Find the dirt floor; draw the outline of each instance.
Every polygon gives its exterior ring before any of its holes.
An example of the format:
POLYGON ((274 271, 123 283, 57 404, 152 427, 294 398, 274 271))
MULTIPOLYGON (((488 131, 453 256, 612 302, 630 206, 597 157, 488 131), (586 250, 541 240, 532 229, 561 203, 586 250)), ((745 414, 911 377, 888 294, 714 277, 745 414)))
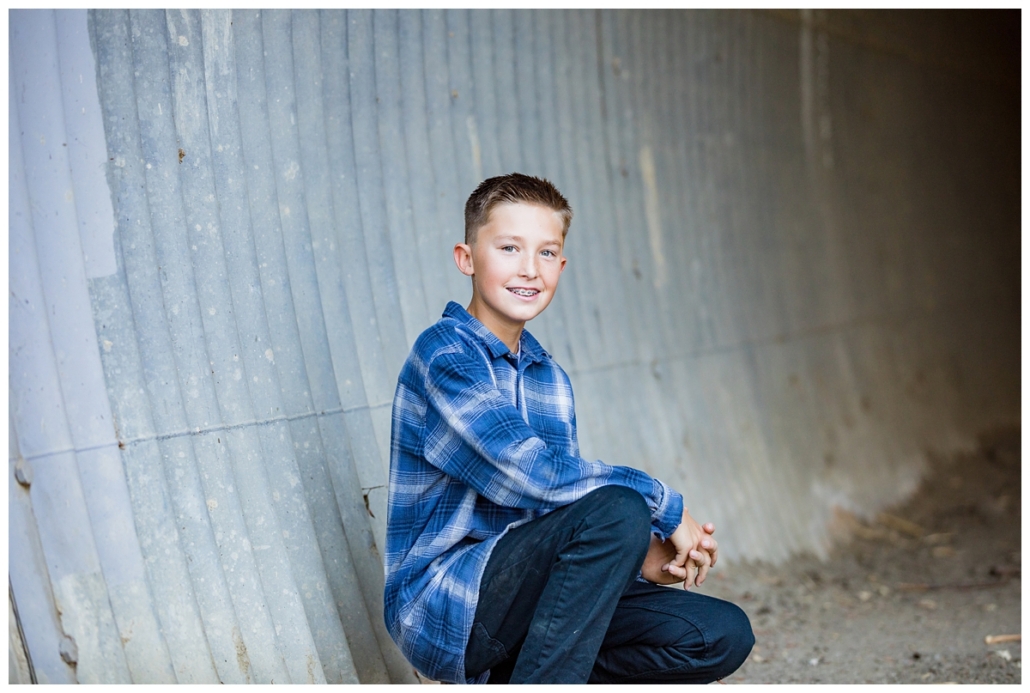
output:
POLYGON ((840 543, 825 562, 804 555, 785 565, 719 564, 700 591, 739 603, 751 619, 757 643, 747 662, 723 683, 1021 683, 1021 642, 985 643, 986 636, 1021 634, 1021 495, 1020 440, 1018 431, 985 437, 978 453, 935 460, 923 486, 910 501, 864 524, 851 519, 851 539, 840 543))

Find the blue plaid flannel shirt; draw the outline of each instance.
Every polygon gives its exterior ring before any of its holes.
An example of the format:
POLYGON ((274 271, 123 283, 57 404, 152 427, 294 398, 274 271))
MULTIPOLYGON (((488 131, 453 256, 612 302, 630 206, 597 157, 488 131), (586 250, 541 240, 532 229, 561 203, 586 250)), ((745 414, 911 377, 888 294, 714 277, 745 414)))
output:
POLYGON ((639 470, 579 458, 573 392, 567 375, 526 330, 522 333, 518 358, 501 341, 457 303, 450 302, 440 320, 420 335, 401 371, 393 404, 391 459, 385 569, 385 619, 389 632, 407 658, 421 673, 436 680, 458 683, 483 682, 488 675, 466 679, 463 659, 477 604, 479 583, 493 546, 507 530, 577 500, 596 488, 613 483, 639 490, 652 512, 652 530, 665 539, 681 521, 683 501, 679 493, 639 470))

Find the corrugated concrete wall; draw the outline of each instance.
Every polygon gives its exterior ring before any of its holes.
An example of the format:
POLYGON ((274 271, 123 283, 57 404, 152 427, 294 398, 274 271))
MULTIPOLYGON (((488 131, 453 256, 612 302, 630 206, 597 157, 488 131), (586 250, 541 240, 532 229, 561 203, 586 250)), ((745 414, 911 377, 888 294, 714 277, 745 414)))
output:
POLYGON ((503 11, 13 11, 10 16, 10 583, 23 634, 10 647, 12 667, 43 682, 337 682, 414 681, 381 625, 381 598, 390 401, 398 369, 411 343, 451 298, 466 303, 470 287, 450 262, 450 247, 461 237, 463 200, 483 177, 518 169, 554 179, 576 209, 559 298, 529 327, 567 368, 576 388, 584 454, 645 469, 682 489, 695 516, 716 522, 725 557, 782 560, 795 551, 822 551, 835 508, 866 514, 914 490, 928 451, 968 447, 978 431, 1019 421, 1019 133, 1018 14, 503 11))

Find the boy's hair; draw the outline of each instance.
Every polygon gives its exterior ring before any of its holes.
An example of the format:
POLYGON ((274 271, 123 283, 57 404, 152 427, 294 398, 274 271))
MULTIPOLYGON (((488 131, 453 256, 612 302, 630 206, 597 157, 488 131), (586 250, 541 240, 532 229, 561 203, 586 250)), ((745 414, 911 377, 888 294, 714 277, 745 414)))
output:
POLYGON ((572 220, 573 211, 565 197, 548 180, 519 173, 511 173, 484 180, 469 197, 465 206, 465 243, 470 245, 475 242, 478 230, 488 222, 490 213, 495 206, 504 203, 531 203, 550 208, 561 215, 563 227, 562 234, 564 239, 572 220))

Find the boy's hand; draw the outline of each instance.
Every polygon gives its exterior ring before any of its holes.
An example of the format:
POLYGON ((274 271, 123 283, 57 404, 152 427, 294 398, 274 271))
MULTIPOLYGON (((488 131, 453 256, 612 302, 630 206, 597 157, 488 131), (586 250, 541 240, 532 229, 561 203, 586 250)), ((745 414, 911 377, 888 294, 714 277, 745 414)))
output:
POLYGON ((675 548, 671 541, 662 542, 659 538, 652 534, 649 548, 641 568, 641 573, 643 578, 653 583, 665 585, 675 584, 683 581, 684 577, 678 577, 662 568, 674 560, 676 553, 675 548))
MULTIPOLYGON (((699 525, 684 508, 682 521, 670 537, 668 542, 676 552, 673 559, 662 566, 661 570, 680 580, 688 580, 686 587, 690 584, 700 585, 704 582, 709 568, 716 564, 718 552, 718 544, 712 536, 715 529, 713 523, 707 523, 703 526, 699 525)), ((670 584, 668 581, 661 584, 670 584)))

